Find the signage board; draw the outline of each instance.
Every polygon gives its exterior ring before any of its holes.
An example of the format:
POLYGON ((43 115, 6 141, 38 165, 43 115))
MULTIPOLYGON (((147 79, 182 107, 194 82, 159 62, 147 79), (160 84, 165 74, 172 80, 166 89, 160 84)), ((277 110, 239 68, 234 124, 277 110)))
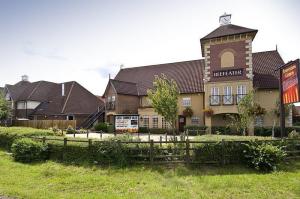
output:
POLYGON ((235 69, 221 70, 213 71, 213 77, 217 78, 220 77, 225 77, 238 76, 242 76, 243 74, 243 70, 244 72, 243 68, 238 68, 240 69, 235 69))
POLYGON ((134 133, 138 132, 138 124, 139 116, 137 115, 115 115, 115 131, 118 132, 125 132, 134 133))
POLYGON ((282 96, 283 104, 288 104, 298 102, 300 101, 299 94, 299 60, 298 60, 291 62, 283 67, 282 69, 281 67, 281 80, 282 92, 282 96))

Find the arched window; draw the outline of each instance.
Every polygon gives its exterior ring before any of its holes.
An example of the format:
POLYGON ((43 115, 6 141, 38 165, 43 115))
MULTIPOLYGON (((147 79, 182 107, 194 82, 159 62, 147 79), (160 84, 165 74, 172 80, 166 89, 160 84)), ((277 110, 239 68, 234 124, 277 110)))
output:
POLYGON ((234 65, 234 53, 230 51, 227 50, 225 51, 221 54, 221 67, 233 67, 234 65))

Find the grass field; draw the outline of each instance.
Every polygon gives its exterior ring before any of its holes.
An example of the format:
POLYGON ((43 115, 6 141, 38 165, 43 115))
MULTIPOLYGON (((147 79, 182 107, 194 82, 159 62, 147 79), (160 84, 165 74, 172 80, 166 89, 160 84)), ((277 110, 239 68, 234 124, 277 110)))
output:
POLYGON ((27 164, 16 163, 12 159, 6 152, 0 150, 0 195, 22 198, 28 198, 32 199, 37 198, 221 198, 239 198, 248 199, 270 198, 274 199, 278 198, 300 198, 300 162, 296 162, 291 165, 284 167, 282 171, 269 174, 258 173, 252 170, 237 166, 228 166, 223 168, 215 167, 204 167, 189 169, 183 166, 171 167, 156 167, 152 168, 140 166, 122 169, 114 168, 104 168, 89 166, 86 167, 80 166, 65 165, 49 161, 45 163, 27 164))

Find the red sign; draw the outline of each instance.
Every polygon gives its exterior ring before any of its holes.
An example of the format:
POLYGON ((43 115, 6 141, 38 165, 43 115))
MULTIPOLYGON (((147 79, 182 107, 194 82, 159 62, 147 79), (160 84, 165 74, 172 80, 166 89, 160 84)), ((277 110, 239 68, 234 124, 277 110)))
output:
POLYGON ((300 101, 299 96, 299 80, 298 76, 299 70, 299 60, 292 62, 281 69, 281 77, 283 100, 283 104, 288 104, 298 102, 300 101))

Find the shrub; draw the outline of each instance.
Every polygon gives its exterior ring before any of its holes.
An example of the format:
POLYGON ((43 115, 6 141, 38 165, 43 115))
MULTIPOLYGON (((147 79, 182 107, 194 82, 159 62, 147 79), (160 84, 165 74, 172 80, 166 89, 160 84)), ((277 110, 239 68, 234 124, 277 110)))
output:
POLYGON ((286 155, 285 151, 283 149, 284 146, 279 146, 273 145, 269 143, 259 143, 251 141, 250 143, 246 144, 244 144, 246 147, 244 151, 243 151, 245 159, 249 166, 261 171, 275 171, 278 165, 283 159, 286 155))
MULTIPOLYGON (((254 130, 254 135, 259 136, 272 136, 272 131, 273 127, 255 127, 254 130)), ((285 128, 286 132, 286 133, 290 132, 294 130, 297 132, 300 132, 300 127, 298 126, 294 126, 292 127, 287 127, 285 128)), ((280 137, 281 135, 280 128, 281 127, 278 126, 274 127, 274 133, 275 137, 280 137)))
POLYGON ((32 128, 22 127, 0 127, 0 147, 9 150, 14 140, 19 139, 24 137, 39 136, 53 136, 55 135, 53 131, 51 130, 45 130, 32 128))
POLYGON ((76 133, 76 131, 73 127, 69 125, 67 129, 66 130, 67 135, 68 134, 72 134, 76 133))
POLYGON ((94 128, 97 132, 98 131, 108 132, 108 125, 105 123, 98 123, 96 124, 95 124, 94 128))
POLYGON ((15 140, 11 147, 14 159, 17 161, 21 162, 26 163, 37 161, 45 160, 47 157, 47 145, 40 142, 33 141, 32 139, 26 138, 15 140))
POLYGON ((185 126, 184 129, 186 131, 188 130, 189 135, 195 136, 196 135, 202 135, 206 133, 206 131, 204 131, 208 128, 205 126, 189 125, 187 126, 185 126))
POLYGON ((294 130, 292 131, 288 134, 288 138, 293 139, 300 139, 300 133, 299 133, 294 130))
POLYGON ((149 132, 149 128, 145 127, 139 127, 139 133, 148 133, 149 132))
POLYGON ((230 135, 241 135, 241 133, 239 133, 234 129, 228 126, 212 126, 211 128, 212 134, 230 135))

